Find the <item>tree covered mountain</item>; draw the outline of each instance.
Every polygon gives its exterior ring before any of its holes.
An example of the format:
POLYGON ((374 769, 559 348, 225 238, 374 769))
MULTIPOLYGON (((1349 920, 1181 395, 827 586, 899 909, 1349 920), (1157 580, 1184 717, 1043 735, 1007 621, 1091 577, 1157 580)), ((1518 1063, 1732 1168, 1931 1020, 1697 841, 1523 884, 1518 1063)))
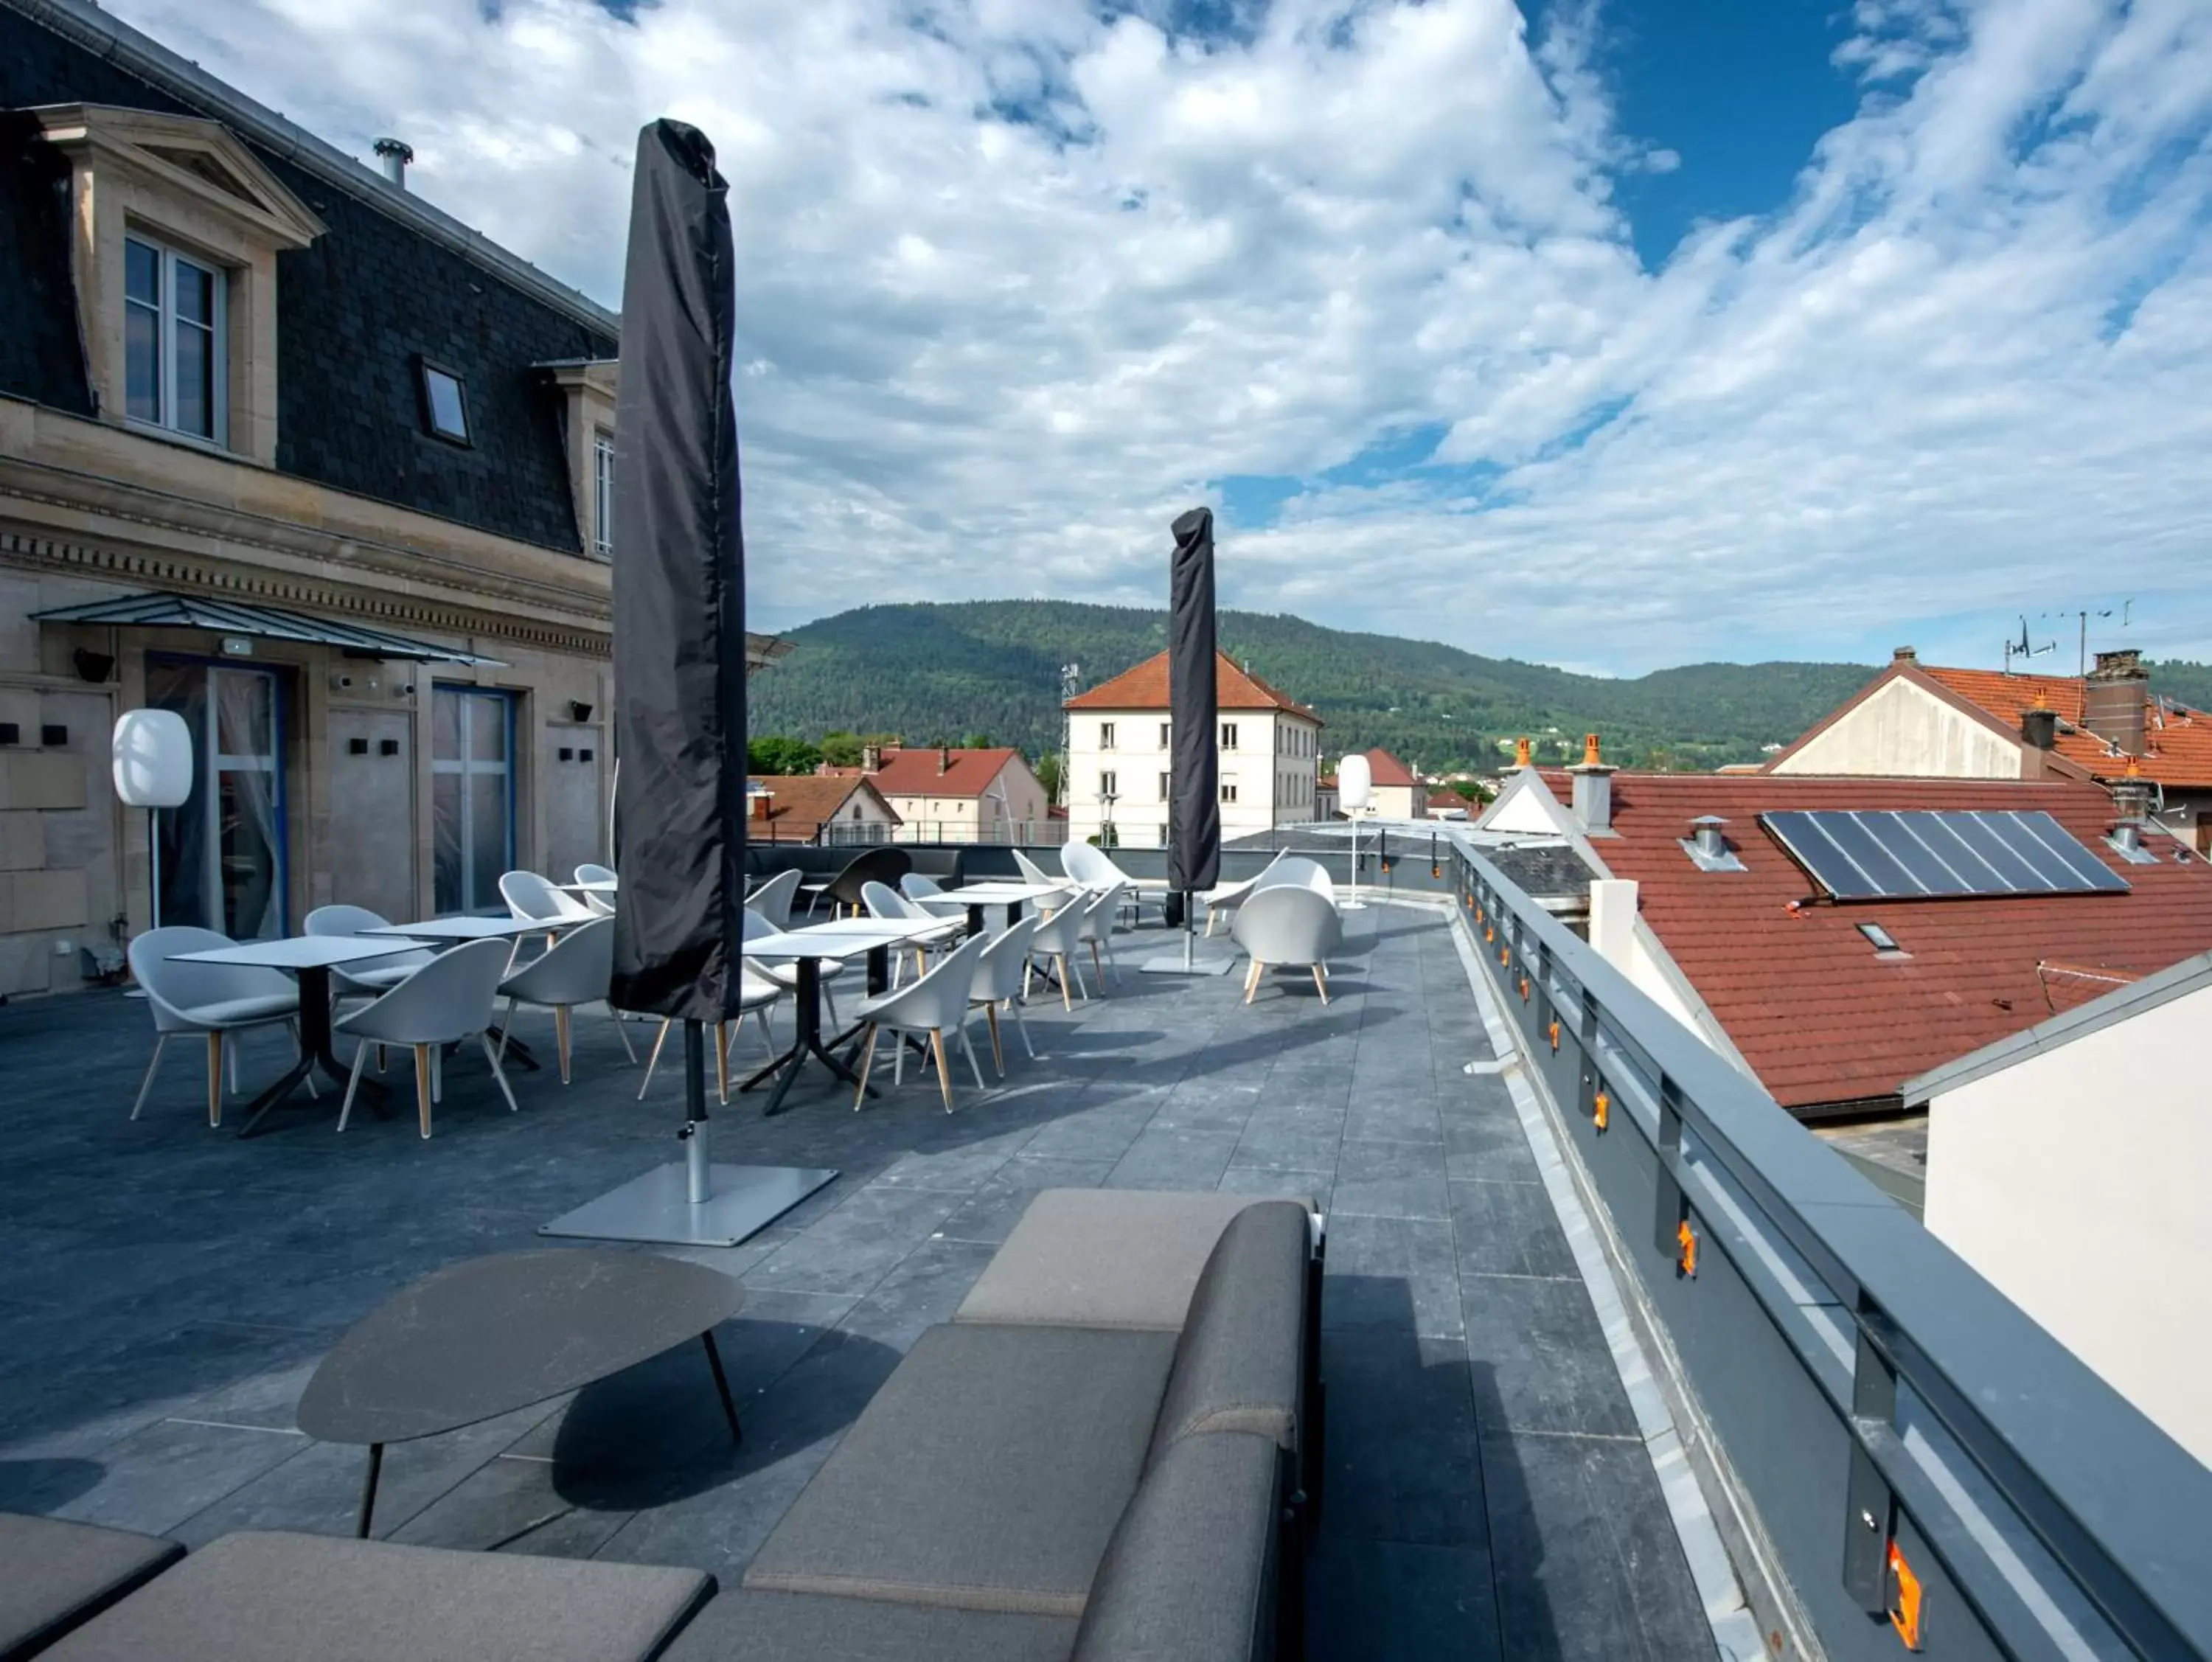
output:
MULTIPOLYGON (((1315 706, 1327 725, 1328 754, 1379 746, 1431 773, 1508 764, 1517 735, 1538 740, 1540 760, 1578 758, 1583 733, 1602 734, 1608 759, 1628 765, 1699 769, 1759 758, 1762 745, 1788 742, 1872 676, 1870 668, 1842 663, 1699 664, 1615 681, 1419 641, 1328 629, 1294 617, 1226 611, 1219 624, 1223 649, 1290 696, 1315 706)), ((750 683, 752 732, 818 741, 827 732, 896 733, 911 744, 952 742, 979 734, 1037 757, 1060 742, 1060 667, 1079 666, 1079 687, 1094 686, 1166 646, 1165 613, 1053 600, 868 606, 789 630, 793 653, 750 683)))

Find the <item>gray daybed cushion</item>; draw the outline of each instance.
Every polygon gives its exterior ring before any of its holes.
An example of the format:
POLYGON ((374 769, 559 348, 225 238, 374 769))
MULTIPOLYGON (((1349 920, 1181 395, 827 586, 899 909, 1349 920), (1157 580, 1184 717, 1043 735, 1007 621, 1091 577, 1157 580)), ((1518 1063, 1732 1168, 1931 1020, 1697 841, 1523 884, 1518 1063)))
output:
POLYGON ((1234 1431, 1259 1434, 1292 1452, 1298 1447, 1310 1240, 1306 1211, 1294 1202, 1262 1202, 1245 1208, 1224 1232, 1200 1277, 1177 1346, 1151 1447, 1154 1461, 1173 1443, 1197 1434, 1234 1431))
POLYGON ((1120 1524, 1102 1563, 1075 1642, 1073 1662, 1215 1662, 1273 1658, 1274 1647, 1280 1454, 1272 1440, 1237 1432, 1189 1437, 1176 1444, 1153 1465, 1120 1524))
POLYGON ((953 1318, 959 1323, 1036 1324, 1174 1332, 1180 1330, 1200 1274, 1224 1229, 1238 1213, 1256 1203, 1255 1197, 1220 1194, 1115 1190, 1062 1189, 1040 1191, 977 1281, 953 1318))
POLYGON ((83 1622, 147 1581, 184 1555, 182 1545, 163 1538, 68 1520, 0 1513, 0 1662, 28 1657, 70 1628, 83 1622))
POLYGON ((964 1610, 877 1600, 739 1589, 717 1597, 665 1653, 665 1662, 1067 1662, 1077 1628, 1075 1618, 964 1610))
POLYGON ((714 1590, 714 1578, 696 1571, 400 1545, 392 1543, 277 1532, 241 1532, 222 1537, 64 1639, 44 1657, 52 1662, 392 1662, 392 1659, 467 1659, 469 1662, 636 1662, 659 1656, 669 1638, 714 1590))
POLYGON ((925 1332, 762 1547, 744 1576, 745 1587, 1065 1616, 1079 1616, 1101 1555, 1142 1469, 1172 1357, 1172 1336, 1073 1328, 940 1325, 925 1332))

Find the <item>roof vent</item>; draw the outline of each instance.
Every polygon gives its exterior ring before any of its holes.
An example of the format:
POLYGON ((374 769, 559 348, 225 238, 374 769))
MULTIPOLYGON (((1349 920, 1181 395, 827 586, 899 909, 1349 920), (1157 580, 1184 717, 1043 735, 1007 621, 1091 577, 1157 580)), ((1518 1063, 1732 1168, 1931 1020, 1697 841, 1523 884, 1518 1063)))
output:
POLYGON ((373 149, 380 161, 385 179, 396 187, 403 190, 406 188, 406 168, 415 157, 411 147, 397 137, 383 137, 374 140, 373 149))
POLYGON ((1615 770, 1601 761, 1599 735, 1592 734, 1586 735, 1584 761, 1569 770, 1571 776, 1572 812, 1583 831, 1593 835, 1611 833, 1612 809, 1611 777, 1615 770))
POLYGON ((1728 843, 1724 832, 1725 819, 1708 814, 1690 821, 1690 836, 1679 843, 1699 870, 1707 872, 1741 872, 1747 869, 1728 843))
POLYGON ((2058 721, 2057 713, 2039 702, 2038 707, 2023 712, 2021 719, 2022 736, 2027 745, 2039 751, 2049 751, 2054 748, 2058 721))
POLYGON ((2124 860, 2132 864, 2144 865, 2156 863, 2156 855, 2142 843, 2143 824, 2138 819, 2123 819, 2114 825, 2106 840, 2108 845, 2124 860))
POLYGON ((1917 663, 1917 649, 1910 645, 1893 648, 1893 663, 1917 663))

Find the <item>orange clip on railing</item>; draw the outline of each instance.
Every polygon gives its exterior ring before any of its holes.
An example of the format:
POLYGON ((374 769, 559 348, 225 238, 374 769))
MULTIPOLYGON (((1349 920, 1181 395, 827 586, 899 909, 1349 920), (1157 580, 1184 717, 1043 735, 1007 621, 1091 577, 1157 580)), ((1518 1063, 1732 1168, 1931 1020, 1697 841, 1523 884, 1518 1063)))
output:
POLYGON ((1698 1235, 1686 1219, 1677 1227, 1678 1268, 1684 1276, 1694 1276, 1696 1273, 1698 1244, 1698 1235))
POLYGON ((1556 1054, 1559 1049, 1560 1035, 1559 1024, 1554 1020, 1548 1026, 1548 1038, 1552 1051, 1556 1054))
POLYGON ((1609 1097, 1607 1093, 1600 1088, 1595 1093, 1593 1105, 1593 1117, 1595 1128, 1601 1131, 1607 1129, 1609 1120, 1609 1097))
POLYGON ((1895 1580, 1895 1603, 1888 1614, 1893 1626, 1908 1651, 1920 1651, 1923 1589, 1920 1581, 1910 1568, 1894 1541, 1889 1543, 1887 1562, 1895 1580))
POLYGON ((1530 983, 1525 974, 1520 977, 1519 983, 1520 995, 1524 1002, 1528 1001, 1530 995, 1530 983))

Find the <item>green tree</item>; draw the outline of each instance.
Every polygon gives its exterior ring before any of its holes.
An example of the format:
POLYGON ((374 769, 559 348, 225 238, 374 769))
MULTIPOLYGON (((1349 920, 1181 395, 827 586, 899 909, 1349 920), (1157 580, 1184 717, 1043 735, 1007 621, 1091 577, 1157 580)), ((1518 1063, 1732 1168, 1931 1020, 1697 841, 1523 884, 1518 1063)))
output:
POLYGON ((1055 805, 1060 803, 1064 780, 1063 758, 1056 752, 1046 753, 1037 763, 1035 771, 1046 793, 1048 804, 1055 805))
POLYGON ((822 758, 832 765, 841 767, 858 767, 861 760, 861 740, 858 735, 848 730, 835 730, 824 734, 819 746, 822 758))
POLYGON ((802 740, 778 735, 765 735, 748 741, 748 764, 752 774, 766 776, 811 775, 823 758, 821 749, 802 740))
POLYGON ((969 734, 962 740, 960 747, 967 749, 987 749, 994 747, 994 741, 988 734, 978 733, 969 734))

